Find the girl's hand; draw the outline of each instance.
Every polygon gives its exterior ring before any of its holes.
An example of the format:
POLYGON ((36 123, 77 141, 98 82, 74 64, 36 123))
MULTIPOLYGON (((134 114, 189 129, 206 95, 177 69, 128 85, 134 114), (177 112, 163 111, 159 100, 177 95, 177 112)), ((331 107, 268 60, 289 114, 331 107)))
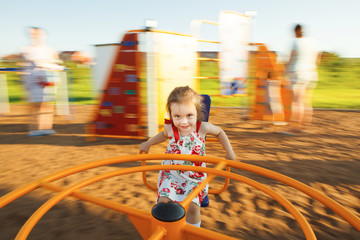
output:
POLYGON ((146 153, 144 154, 148 154, 150 147, 150 145, 146 142, 144 142, 140 144, 139 149, 139 154, 146 153))
POLYGON ((232 150, 231 152, 227 152, 226 157, 225 158, 229 160, 235 160, 236 158, 236 156, 234 152, 232 150))

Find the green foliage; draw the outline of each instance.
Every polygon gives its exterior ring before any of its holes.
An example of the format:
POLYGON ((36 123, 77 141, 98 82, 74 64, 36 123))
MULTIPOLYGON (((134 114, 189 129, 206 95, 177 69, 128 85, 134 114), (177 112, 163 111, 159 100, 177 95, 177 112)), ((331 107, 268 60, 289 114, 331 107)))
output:
MULTIPOLYGON (((90 66, 78 64, 74 62, 65 62, 64 65, 66 68, 69 86, 69 97, 71 102, 77 104, 93 104, 96 102, 92 96, 92 85, 91 80, 92 74, 90 66)), ((26 103, 26 92, 23 86, 22 81, 22 74, 14 72, 1 73, 6 75, 8 91, 9 99, 10 103, 26 103)), ((7 68, 17 68, 16 63, 1 63, 0 67, 7 68)))
POLYGON ((63 64, 66 68, 68 78, 69 86, 69 94, 71 102, 77 104, 93 104, 97 102, 93 99, 92 84, 92 71, 91 66, 76 63, 74 62, 68 61, 63 64))
MULTIPOLYGON (((8 92, 9 101, 12 103, 15 102, 22 102, 26 101, 25 91, 22 84, 22 75, 16 72, 0 72, 0 74, 4 74, 6 76, 8 92)), ((1 62, 0 65, 1 68, 17 68, 19 67, 16 62, 1 62)))
POLYGON ((317 87, 314 92, 313 99, 313 104, 315 108, 337 108, 360 109, 360 58, 340 58, 337 54, 325 52, 324 51, 319 69, 319 81, 317 87))
POLYGON ((74 84, 75 83, 85 83, 83 82, 89 83, 89 79, 91 79, 91 69, 89 65, 80 64, 70 61, 66 61, 65 63, 64 61, 64 65, 67 69, 71 70, 74 84))
MULTIPOLYGON (((360 58, 340 58, 337 54, 324 52, 322 56, 322 61, 319 68, 319 81, 313 96, 313 104, 315 108, 339 108, 360 109, 360 58)), ((69 69, 68 74, 69 81, 73 79, 69 92, 70 100, 76 104, 95 104, 96 102, 92 96, 92 72, 89 66, 77 64, 73 62, 64 62, 65 66, 69 69)), ((11 103, 20 103, 25 102, 25 93, 21 83, 21 77, 18 73, 9 72, 6 73, 9 96, 11 103)), ((232 97, 218 97, 214 96, 212 99, 212 106, 246 106, 249 100, 246 96, 232 97)), ((200 94, 220 95, 219 83, 219 79, 200 79, 200 94)), ((200 66, 200 76, 218 76, 218 62, 201 61, 200 66)), ((11 65, 2 63, 1 67, 16 67, 16 64, 11 65)))
POLYGON ((321 65, 324 66, 330 67, 332 66, 341 65, 341 59, 338 54, 329 52, 322 52, 321 59, 321 65))

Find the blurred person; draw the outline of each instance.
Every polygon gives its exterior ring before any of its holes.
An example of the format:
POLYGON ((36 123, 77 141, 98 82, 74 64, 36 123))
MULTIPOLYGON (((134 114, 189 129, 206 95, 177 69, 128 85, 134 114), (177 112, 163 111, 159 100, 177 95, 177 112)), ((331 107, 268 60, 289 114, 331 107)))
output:
POLYGON ((57 53, 54 49, 46 45, 46 34, 43 29, 36 27, 29 27, 28 32, 30 40, 30 44, 23 47, 24 69, 23 81, 27 92, 27 98, 30 105, 30 113, 29 136, 37 136, 54 134, 56 133, 53 129, 54 106, 53 102, 55 98, 57 78, 52 72, 55 71, 63 70, 63 66, 57 65, 61 62, 57 53))
MULTIPOLYGON (((205 156, 205 136, 208 134, 216 136, 226 152, 226 159, 235 160, 236 157, 228 138, 224 131, 219 127, 207 122, 201 121, 202 117, 202 97, 187 85, 186 87, 176 87, 170 94, 167 101, 167 110, 170 116, 170 120, 165 121, 164 130, 159 133, 147 141, 142 143, 139 148, 139 153, 148 153, 151 146, 168 140, 169 142, 166 152, 168 154, 184 154, 205 156)), ((162 170, 159 173, 157 203, 170 201, 179 202, 183 201, 191 191, 207 178, 207 174, 202 172, 184 171, 178 171, 172 170, 168 171, 162 170)), ((208 193, 208 184, 192 201, 189 207, 186 218, 187 223, 200 227, 201 223, 200 205, 208 193)), ((179 160, 163 160, 162 165, 185 165, 206 167, 205 162, 194 162, 179 160)))
POLYGON ((267 101, 269 102, 269 106, 271 114, 271 122, 272 120, 274 125, 286 125, 283 105, 282 100, 281 85, 283 80, 282 77, 282 72, 278 70, 273 72, 268 72, 267 81, 267 101))
POLYGON ((321 54, 317 48, 313 40, 307 37, 304 37, 302 25, 297 24, 294 29, 295 38, 287 67, 287 71, 291 82, 292 98, 291 110, 290 129, 282 133, 293 135, 305 131, 305 128, 311 124, 313 112, 312 103, 312 95, 318 80, 318 74, 317 69, 320 62, 321 54))

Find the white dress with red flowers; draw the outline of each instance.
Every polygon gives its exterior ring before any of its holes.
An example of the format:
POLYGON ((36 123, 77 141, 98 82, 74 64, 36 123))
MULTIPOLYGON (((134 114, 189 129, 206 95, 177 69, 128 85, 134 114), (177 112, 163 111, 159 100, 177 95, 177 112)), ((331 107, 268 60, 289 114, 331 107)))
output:
MULTIPOLYGON (((202 172, 171 170, 160 170, 158 182, 158 197, 166 197, 175 202, 180 202, 184 200, 191 191, 207 178, 207 174, 202 172)), ((178 133, 177 129, 173 124, 174 135, 170 136, 167 149, 165 153, 170 154, 181 154, 205 156, 205 140, 199 135, 198 130, 200 127, 201 122, 198 122, 196 131, 191 132, 191 134, 187 136, 182 136, 178 133)), ((206 162, 195 162, 180 160, 163 160, 161 165, 185 165, 206 167, 206 162)), ((204 196, 206 196, 208 189, 208 184, 197 197, 191 200, 200 206, 204 196)))

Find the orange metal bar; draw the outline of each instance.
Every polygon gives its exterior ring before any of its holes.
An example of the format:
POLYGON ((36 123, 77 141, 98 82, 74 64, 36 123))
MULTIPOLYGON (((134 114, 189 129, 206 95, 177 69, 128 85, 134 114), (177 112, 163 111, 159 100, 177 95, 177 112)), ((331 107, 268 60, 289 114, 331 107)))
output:
MULTIPOLYGON (((111 201, 93 196, 79 191, 74 191, 73 193, 69 195, 78 199, 95 204, 100 206, 120 212, 124 213, 127 215, 132 215, 147 219, 150 221, 151 215, 145 211, 133 208, 126 205, 111 201)), ((44 183, 40 186, 54 192, 61 192, 67 189, 60 187, 53 184, 45 183, 44 183)))
POLYGON ((221 97, 225 98, 236 97, 243 97, 248 95, 246 94, 233 94, 231 95, 209 95, 212 97, 221 97))
POLYGON ((263 46, 266 44, 262 43, 249 43, 250 46, 263 46))
POLYGON ((217 58, 209 58, 199 57, 201 58, 197 58, 197 60, 202 61, 216 61, 217 62, 221 60, 217 58))
MULTIPOLYGON (((152 218, 152 232, 156 232, 157 230, 159 233, 159 228, 162 228, 166 230, 166 231, 161 239, 168 240, 183 240, 184 238, 183 233, 183 229, 185 225, 188 225, 185 220, 185 217, 175 222, 166 222, 160 221, 154 218, 152 218)), ((157 237, 161 234, 160 233, 155 236, 157 237)))
MULTIPOLYGON (((209 189, 209 193, 212 194, 219 194, 225 191, 225 189, 226 191, 229 185, 230 181, 230 180, 227 176, 225 179, 224 186, 222 188, 218 189, 209 189)), ((231 168, 227 166, 226 169, 226 171, 230 172, 231 168)))
MULTIPOLYGON (((208 175, 206 179, 197 186, 181 203, 182 206, 187 210, 189 206, 192 201, 202 190, 202 189, 216 177, 216 175, 212 174, 210 175, 208 175)), ((215 167, 214 169, 220 170, 224 168, 226 165, 226 163, 224 162, 219 162, 215 167)))
MULTIPOLYGON (((209 189, 208 193, 211 194, 219 194, 226 190, 229 184, 230 180, 229 178, 225 178, 224 186, 222 188, 218 189, 209 189)), ((152 185, 148 182, 146 172, 145 170, 143 173, 142 171, 142 176, 143 182, 145 186, 152 190, 157 191, 157 187, 156 185, 152 185)), ((216 138, 212 139, 208 139, 207 137, 206 141, 218 141, 216 138)), ((142 160, 141 163, 142 166, 146 166, 146 161, 144 160, 142 160)), ((226 170, 229 171, 230 171, 231 168, 230 167, 226 167, 226 170)))
POLYGON ((235 14, 241 16, 250 18, 251 16, 244 14, 233 11, 223 11, 226 13, 230 13, 235 14))
MULTIPOLYGON (((229 160, 206 156, 179 155, 173 155, 170 159, 177 160, 200 161, 205 161, 211 163, 217 163, 220 161, 226 161, 227 166, 236 168, 255 173, 278 181, 283 183, 296 189, 306 194, 322 203, 331 209, 348 222, 355 228, 360 232, 360 219, 348 210, 335 201, 316 190, 302 183, 291 178, 273 171, 267 169, 252 165, 244 163, 229 160)), ((164 159, 168 159, 169 154, 147 154, 144 158, 148 157, 147 160, 164 159)))
MULTIPOLYGON (((98 198, 85 193, 78 191, 74 191, 70 196, 75 197, 81 200, 89 202, 94 204, 126 214, 140 234, 144 239, 148 238, 151 234, 151 230, 150 226, 152 217, 150 213, 140 210, 121 204, 104 199, 98 198)), ((65 189, 55 185, 47 183, 43 183, 45 184, 41 184, 41 187, 45 188, 54 192, 60 192, 65 190, 65 189)))
MULTIPOLYGON (((258 189, 271 196, 286 208, 296 219, 302 228, 307 239, 317 239, 311 235, 315 236, 310 226, 306 220, 290 202, 269 188, 253 180, 228 172, 215 169, 191 166, 177 165, 154 165, 152 166, 142 166, 117 170, 90 178, 72 186, 59 193, 45 203, 33 214, 23 226, 16 237, 16 240, 22 239, 26 239, 31 230, 43 215, 57 203, 77 190, 93 183, 109 178, 121 175, 144 171, 151 171, 164 169, 165 170, 174 170, 197 171, 201 171, 220 176, 229 177, 238 181, 244 182, 258 189)), ((203 158, 198 156, 187 155, 185 156, 191 156, 191 160, 195 160, 203 158)), ((228 160, 221 160, 218 166, 220 168, 228 160)), ((169 154, 162 154, 166 156, 169 160, 169 154)), ((145 154, 143 155, 134 155, 137 156, 146 156, 145 154)), ((171 158, 178 155, 172 155, 171 158)))
MULTIPOLYGON (((15 239, 18 240, 22 239, 26 239, 32 229, 35 225, 46 212, 50 210, 53 206, 66 197, 72 194, 76 191, 93 183, 109 178, 120 175, 132 173, 141 171, 141 168, 145 168, 147 167, 139 167, 127 168, 107 173, 90 178, 72 186, 62 191, 49 200, 38 209, 34 213, 23 226, 18 233, 15 239)), ((134 211, 134 213, 130 207, 126 207, 126 211, 133 215, 138 215, 139 212, 134 211)), ((142 217, 149 218, 149 214, 144 214, 142 217)), ((45 184, 40 183, 41 186, 45 184)))
POLYGON ((232 94, 232 96, 237 97, 243 97, 247 96, 247 93, 243 93, 245 94, 232 94))
POLYGON ((166 229, 162 227, 158 227, 154 232, 152 236, 148 239, 151 240, 159 240, 163 239, 163 238, 166 234, 166 229))
MULTIPOLYGON (((151 32, 162 33, 176 35, 189 37, 193 37, 192 35, 179 33, 177 32, 166 31, 157 29, 152 29, 150 30, 151 32)), ((198 39, 196 40, 200 42, 215 43, 220 43, 220 41, 207 40, 203 39, 198 39)), ((140 32, 145 32, 149 30, 141 29, 139 30, 131 30, 127 32, 131 33, 140 32)))
POLYGON ((348 210, 332 199, 323 194, 316 190, 302 183, 291 178, 273 171, 263 168, 243 163, 228 163, 229 166, 258 174, 275 180, 281 182, 298 190, 317 200, 323 204, 328 207, 340 216, 349 223, 360 232, 360 219, 348 210))
MULTIPOLYGON (((150 221, 151 215, 141 210, 131 208, 132 210, 128 212, 128 206, 114 202, 92 196, 88 194, 77 191, 69 195, 78 199, 93 203, 103 207, 127 214, 128 215, 136 215, 139 217, 147 219, 150 221)), ((186 224, 182 230, 187 238, 194 237, 194 239, 209 239, 207 240, 216 239, 228 240, 238 239, 219 233, 214 232, 203 228, 198 228, 188 224, 186 224)), ((161 239, 165 236, 166 232, 165 228, 158 228, 153 234, 150 239, 161 239)), ((41 188, 42 187, 55 192, 60 192, 64 190, 64 188, 51 184, 42 184, 41 188)))
POLYGON ((96 141, 95 126, 95 124, 91 123, 89 123, 85 125, 86 141, 96 141))
POLYGON ((127 162, 134 161, 134 156, 124 156, 122 157, 118 157, 106 159, 98 161, 94 161, 66 169, 61 171, 47 176, 36 181, 30 183, 7 194, 0 198, 0 208, 4 207, 9 203, 23 196, 39 187, 42 183, 51 182, 59 179, 79 172, 98 167, 110 165, 122 162, 127 162))
MULTIPOLYGON (((305 193, 311 197, 321 202, 342 217, 359 231, 360 231, 360 219, 348 210, 333 200, 322 194, 316 190, 308 186, 286 176, 263 168, 243 163, 212 157, 206 157, 186 155, 154 154, 149 154, 145 155, 137 155, 118 157, 87 163, 58 172, 31 183, 8 194, 0 198, 0 208, 14 200, 39 187, 44 182, 50 182, 71 174, 96 167, 137 160, 157 160, 166 159, 196 161, 202 161, 215 164, 225 160, 226 165, 258 174, 281 182, 287 185, 295 188, 305 193)), ((167 166, 152 166, 142 167, 141 171, 145 171, 165 169, 173 166, 167 166)), ((229 177, 233 175, 233 173, 225 172, 223 174, 214 169, 209 169, 200 170, 202 171, 210 173, 214 171, 220 176, 229 177)), ((188 166, 186 170, 193 171, 195 167, 188 166)), ((186 166, 181 166, 185 168, 186 166)))
MULTIPOLYGON (((286 208, 294 217, 299 224, 303 231, 307 239, 316 239, 316 237, 308 222, 298 210, 286 199, 279 194, 264 185, 245 177, 237 175, 233 173, 227 173, 221 170, 221 173, 217 172, 216 175, 227 176, 231 178, 245 183, 256 188, 261 191, 267 194, 273 198, 286 208)), ((193 190, 181 204, 186 208, 187 208, 191 201, 200 191, 200 190, 206 185, 202 186, 205 181, 203 183, 199 184, 199 186, 193 190)), ((216 176, 212 175, 205 180, 211 179, 216 176)), ((212 169, 210 170, 220 171, 216 169, 212 169)), ((218 164, 219 168, 221 167, 221 164, 218 164)), ((209 172, 205 170, 204 172, 209 172)))
POLYGON ((39 183, 37 182, 32 182, 23 187, 17 189, 7 194, 0 198, 0 208, 1 208, 12 202, 17 199, 23 196, 39 187, 39 183))
MULTIPOLYGON (((147 187, 152 190, 156 190, 155 191, 157 190, 157 186, 155 185, 151 185, 147 180, 147 178, 146 171, 143 171, 142 174, 142 178, 145 185, 147 187)), ((142 160, 141 163, 142 166, 146 166, 146 161, 144 160, 142 160)))
POLYGON ((149 29, 151 30, 144 29, 141 29, 137 30, 132 30, 128 31, 129 33, 144 32, 149 32, 147 31, 153 32, 162 33, 174 35, 184 36, 189 37, 193 37, 193 36, 189 34, 185 34, 176 32, 168 31, 156 29, 149 29))
POLYGON ((199 77, 194 77, 197 79, 219 79, 219 77, 217 76, 211 76, 207 77, 205 76, 201 76, 199 77))
POLYGON ((218 22, 210 21, 210 20, 196 19, 197 22, 209 24, 214 25, 219 25, 219 23, 218 22))
POLYGON ((209 95, 212 97, 217 97, 228 98, 235 97, 232 95, 209 95))
MULTIPOLYGON (((5 206, 9 203, 23 196, 39 187, 42 183, 51 182, 59 179, 79 172, 98 167, 110 165, 114 164, 134 161, 139 160, 137 161, 146 160, 160 160, 167 159, 168 154, 149 154, 145 156, 138 155, 134 155, 118 157, 111 158, 98 161, 95 161, 72 167, 50 175, 28 184, 9 193, 0 198, 0 208, 5 206)), ((174 159, 187 160, 178 156, 174 159)))
POLYGON ((219 44, 221 42, 219 41, 207 40, 203 39, 199 39, 196 41, 202 42, 211 43, 215 43, 219 44))
POLYGON ((186 224, 183 229, 184 234, 186 238, 186 239, 191 240, 205 239, 208 240, 238 240, 238 238, 236 238, 219 233, 205 229, 206 228, 200 228, 193 226, 189 224, 186 224))

